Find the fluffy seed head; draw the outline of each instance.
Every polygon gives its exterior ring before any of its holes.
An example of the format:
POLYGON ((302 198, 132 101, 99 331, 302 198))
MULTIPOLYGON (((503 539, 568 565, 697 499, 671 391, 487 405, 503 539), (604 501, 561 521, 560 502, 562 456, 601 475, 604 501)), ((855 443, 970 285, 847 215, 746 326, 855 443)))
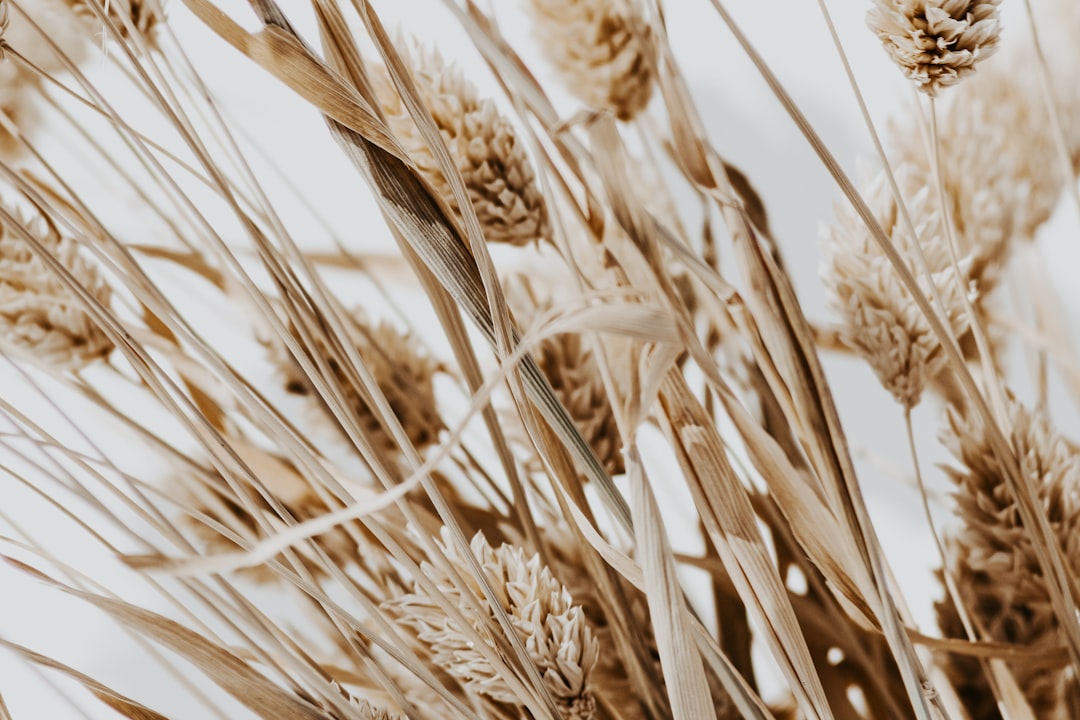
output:
MULTIPOLYGON (((925 386, 945 365, 944 353, 927 320, 888 259, 880 249, 854 208, 845 205, 836 207, 837 223, 826 234, 828 254, 823 276, 834 309, 842 317, 842 336, 872 367, 883 385, 905 408, 917 405, 925 386)), ((929 190, 924 188, 905 201, 935 283, 945 303, 949 322, 957 338, 969 328, 962 295, 966 282, 958 279, 948 259, 940 218, 929 199, 929 190)), ((863 194, 878 221, 906 261, 909 268, 917 268, 915 240, 908 234, 892 192, 880 174, 863 194)), ((923 292, 927 295, 925 273, 915 272, 923 292)), ((906 185, 906 170, 900 169, 898 180, 902 186, 906 185)))
MULTIPOLYGON (((195 504, 198 511, 238 536, 250 540, 260 540, 287 526, 274 507, 263 498, 253 494, 254 508, 250 508, 228 493, 215 494, 212 498, 203 498, 207 502, 195 504), (266 524, 273 530, 267 531, 266 524)), ((262 472, 258 479, 291 517, 289 521, 299 523, 325 514, 331 510, 307 482, 286 465, 282 464, 272 472, 262 472)), ((344 568, 356 561, 358 556, 357 543, 343 528, 337 528, 317 537, 315 541, 321 550, 337 567, 344 568)), ((209 555, 236 552, 238 547, 232 538, 203 522, 192 522, 191 526, 209 555)), ((280 577, 266 565, 257 565, 240 571, 243 576, 260 583, 273 583, 280 577)), ((323 564, 305 552, 298 555, 306 570, 316 576, 323 576, 326 571, 323 564)))
POLYGON ((998 6, 1001 0, 875 0, 867 16, 867 24, 880 39, 889 55, 904 72, 917 83, 920 90, 932 96, 941 88, 952 85, 974 71, 977 63, 989 56, 997 49, 1000 33, 998 6))
MULTIPOLYGON (((1017 504, 1004 479, 1004 472, 990 445, 986 426, 974 412, 969 418, 953 410, 942 439, 959 463, 947 471, 955 486, 956 511, 963 525, 947 544, 947 563, 957 582, 960 596, 975 622, 987 632, 990 640, 1019 644, 1034 650, 1049 650, 1059 644, 1058 627, 1045 580, 1028 530, 1023 526, 1017 504)), ((1030 484, 1062 550, 1069 572, 1080 572, 1080 459, 1044 416, 1028 410, 1012 399, 1009 408, 1012 438, 1026 481, 1030 484)), ((1038 717, 1053 717, 1054 708, 1060 707, 1065 679, 1061 669, 1031 662, 1010 664, 1010 669, 1038 717)), ((948 668, 974 717, 994 717, 992 696, 978 665, 955 658, 948 668)), ((942 602, 937 609, 942 630, 958 636, 963 633, 954 609, 942 602)))
POLYGON ((572 93, 587 104, 612 110, 620 120, 630 120, 646 108, 653 94, 658 68, 658 56, 651 28, 646 20, 637 13, 629 0, 531 0, 538 35, 544 52, 572 93))
MULTIPOLYGON (((589 684, 590 674, 598 659, 598 645, 580 607, 574 604, 568 591, 541 562, 538 555, 527 557, 521 548, 505 544, 494 550, 480 532, 470 542, 470 548, 520 639, 539 672, 565 720, 590 720, 596 706, 589 684)), ((471 690, 500 702, 518 704, 519 700, 484 655, 476 650, 473 642, 418 585, 414 592, 386 604, 400 623, 415 630, 420 640, 430 649, 434 661, 471 690)), ((424 561, 421 569, 451 603, 458 607, 476 631, 485 637, 490 637, 493 649, 500 646, 492 634, 495 626, 491 609, 477 613, 465 599, 467 593, 483 603, 483 594, 470 566, 454 550, 448 532, 443 530, 442 548, 457 573, 470 587, 459 587, 444 567, 424 561)))
MULTIPOLYGON (((972 255, 971 278, 983 290, 995 285, 1014 241, 1029 239, 1050 216, 1057 203, 1064 183, 1059 170, 1051 125, 1038 90, 1016 76, 1008 65, 996 60, 949 97, 939 124, 942 179, 960 251, 972 255)), ((932 186, 934 179, 932 162, 916 130, 909 126, 892 133, 898 161, 909 167, 911 187, 932 186)))
MULTIPOLYGON (((365 363, 411 442, 420 451, 434 443, 443 426, 435 395, 434 376, 441 366, 423 351, 414 337, 386 322, 371 324, 358 310, 353 317, 352 340, 361 359, 365 363)), ((315 334, 315 347, 308 349, 308 356, 325 358, 331 371, 332 381, 340 387, 348 403, 356 413, 362 429, 374 444, 392 456, 397 454, 397 445, 392 436, 383 426, 360 388, 356 387, 343 364, 347 359, 331 352, 321 336, 315 334)), ((317 389, 281 341, 273 340, 267 342, 271 360, 284 378, 286 390, 292 394, 316 397, 317 389)))
MULTIPOLYGON (((545 201, 537 185, 533 168, 512 124, 489 99, 480 98, 474 86, 467 82, 459 68, 446 65, 437 52, 422 50, 402 55, 409 65, 422 100, 429 110, 463 179, 472 205, 487 240, 521 246, 549 238, 550 228, 545 201)), ((449 184, 395 89, 386 69, 380 66, 373 74, 375 89, 386 118, 394 134, 425 177, 455 212, 460 213, 449 184)))
MULTIPOLYGON (((13 226, 3 222, 0 226, 0 334, 5 341, 23 349, 38 359, 57 368, 78 369, 108 355, 113 348, 111 341, 91 317, 82 302, 13 226)), ((38 212, 26 210, 4 201, 5 210, 50 252, 99 304, 108 306, 112 291, 95 264, 86 258, 73 238, 64 236, 38 212)))
MULTIPOLYGON (((570 414, 583 438, 590 446, 609 474, 616 475, 625 472, 621 438, 614 412, 601 376, 598 361, 579 333, 561 333, 540 341, 533 352, 534 357, 551 385, 557 397, 570 414)), ((526 277, 517 274, 506 283, 507 299, 520 326, 525 330, 538 318, 553 307, 553 299, 540 297, 526 277)))

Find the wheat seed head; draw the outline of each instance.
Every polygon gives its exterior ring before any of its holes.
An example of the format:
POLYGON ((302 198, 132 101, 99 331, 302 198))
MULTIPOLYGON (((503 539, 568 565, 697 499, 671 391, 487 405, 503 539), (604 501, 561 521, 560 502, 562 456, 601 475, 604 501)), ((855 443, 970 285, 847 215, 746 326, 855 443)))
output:
MULTIPOLYGON (((532 353, 559 400, 569 413, 583 438, 590 446, 609 474, 622 474, 625 469, 621 438, 613 408, 601 375, 597 359, 583 336, 578 333, 560 333, 540 340, 532 353)), ((554 299, 538 290, 524 274, 514 274, 505 283, 507 300, 519 325, 526 330, 539 318, 554 307, 554 299)))
POLYGON ((931 96, 936 95, 939 89, 953 85, 975 70, 976 65, 996 51, 1000 37, 1000 29, 998 7, 1000 0, 875 0, 866 17, 870 28, 881 40, 887 52, 904 73, 918 84, 919 89, 931 96))
MULTIPOLYGON (((939 342, 915 300, 901 281, 894 267, 872 238, 861 217, 848 204, 836 208, 837 222, 826 234, 828 248, 823 277, 833 308, 842 318, 842 336, 873 368, 883 386, 903 405, 909 408, 918 404, 925 386, 944 367, 945 359, 939 342)), ((911 268, 916 268, 916 241, 921 245, 936 286, 946 305, 948 320, 957 337, 962 336, 968 327, 962 292, 966 292, 964 278, 958 278, 947 257, 942 222, 925 187, 907 198, 906 205, 915 225, 917 241, 907 230, 892 192, 882 174, 863 193, 880 224, 911 268)), ((897 175, 901 186, 908 186, 907 171, 901 168, 897 175)), ((924 273, 916 273, 925 294, 929 290, 924 273)))
POLYGON ((82 19, 93 26, 100 27, 102 23, 101 16, 106 16, 118 32, 122 39, 129 39, 132 29, 152 45, 159 25, 163 20, 160 10, 162 0, 66 0, 70 7, 82 19))
MULTIPOLYGON (((568 591, 541 562, 538 555, 527 557, 521 548, 509 545, 492 548, 482 533, 476 533, 470 544, 470 549, 542 678, 565 720, 587 720, 593 716, 595 705, 589 680, 598 658, 599 648, 581 608, 574 604, 568 591)), ((387 606, 401 624, 416 631, 421 642, 428 646, 435 662, 473 691, 501 702, 517 704, 521 701, 491 665, 486 657, 475 649, 473 642, 418 585, 413 593, 391 601, 387 606)), ((484 597, 470 567, 454 550, 448 531, 443 530, 442 549, 458 574, 470 587, 459 587, 449 573, 437 564, 424 562, 421 569, 444 596, 460 608, 481 636, 490 636, 493 619, 491 611, 479 616, 464 603, 467 592, 477 599, 484 597)))
MULTIPOLYGON (((942 180, 960 251, 972 255, 971 279, 983 290, 995 285, 1015 242, 1032 238, 1056 207, 1063 185, 1050 123, 1037 89, 1008 71, 1008 65, 996 60, 949 97, 939 125, 942 180)), ((932 160, 917 132, 907 126, 892 133, 898 161, 909 167, 912 186, 932 186, 934 179, 932 160)))
MULTIPOLYGON (((442 366, 425 352, 416 337, 387 322, 371 323, 360 309, 352 312, 353 331, 351 337, 361 361, 365 363, 415 449, 422 450, 435 442, 443 425, 436 398, 434 378, 442 366)), ((356 414, 362 429, 372 442, 391 456, 398 456, 398 446, 393 437, 379 420, 364 394, 345 370, 347 359, 330 352, 322 337, 314 335, 315 346, 305 350, 310 358, 321 357, 326 359, 334 382, 339 386, 348 404, 356 414)), ((276 338, 266 341, 269 357, 283 379, 285 388, 290 393, 317 399, 316 387, 282 341, 276 338)))
MULTIPOLYGON (((510 120, 502 115, 492 100, 480 97, 475 87, 465 80, 460 68, 445 63, 436 51, 419 48, 401 55, 409 65, 421 98, 429 110, 464 181, 470 200, 487 240, 521 246, 548 239, 550 228, 546 205, 524 146, 510 120)), ((450 187, 430 149, 414 123, 384 67, 378 66, 373 76, 377 96, 393 132, 421 172, 455 212, 461 214, 450 187)))
MULTIPOLYGON (((108 355, 113 349, 113 343, 93 319, 80 299, 13 226, 4 223, 0 228, 0 336, 51 366, 64 369, 79 369, 108 355)), ((28 210, 4 201, 4 209, 51 254, 98 303, 108 307, 112 290, 99 270, 81 251, 77 241, 62 234, 36 210, 28 210)))
MULTIPOLYGON (((955 486, 956 511, 962 523, 958 531, 948 539, 946 560, 957 583, 960 596, 975 622, 995 641, 1013 643, 1033 649, 1049 650, 1059 645, 1058 623, 1049 599, 1049 592, 1027 528, 1022 525, 1017 503, 1005 481, 1003 469, 990 444, 986 425, 976 413, 965 415, 953 409, 941 439, 958 463, 946 469, 955 486)), ((1080 458, 1044 415, 1026 408, 1013 398, 1008 403, 1008 421, 1012 428, 1012 438, 1025 478, 1035 493, 1072 573, 1080 572, 1080 458)), ((1062 700, 1063 672, 1034 664, 1016 662, 1009 667, 1038 717, 1051 717, 1062 700)), ((978 664, 956 660, 948 668, 966 702, 974 708, 987 704, 986 697, 992 697, 978 664)), ((963 634, 957 614, 948 603, 939 603, 937 611, 944 632, 963 634)))
POLYGON ((629 0, 530 0, 543 51, 569 90, 582 101, 592 106, 610 109, 622 120, 631 120, 647 107, 654 91, 658 69, 658 53, 650 25, 629 0))

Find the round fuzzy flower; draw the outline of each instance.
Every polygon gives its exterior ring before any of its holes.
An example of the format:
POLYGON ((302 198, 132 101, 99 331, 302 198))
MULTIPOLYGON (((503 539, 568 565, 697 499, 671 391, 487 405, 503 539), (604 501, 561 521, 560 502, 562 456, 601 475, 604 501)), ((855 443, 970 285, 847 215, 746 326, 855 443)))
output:
MULTIPOLYGON (((2 222, 0 226, 0 338, 53 367, 64 369, 78 369, 106 356, 112 351, 114 345, 89 314, 83 302, 14 227, 2 222)), ((51 254, 98 303, 108 306, 112 292, 94 263, 87 259, 74 239, 60 235, 56 228, 37 212, 24 211, 5 202, 5 210, 51 254)))
MULTIPOLYGON (((849 206, 837 206, 837 224, 827 232, 828 258, 822 277, 831 296, 831 304, 841 317, 843 339, 871 365, 883 385, 905 408, 917 405, 927 384, 945 366, 945 357, 938 339, 920 308, 899 277, 891 262, 879 248, 859 215, 849 206)), ((940 216, 930 201, 928 188, 924 187, 905 201, 936 286, 946 306, 948 322, 956 337, 962 337, 969 327, 962 294, 966 290, 966 279, 957 278, 949 260, 940 216)), ((890 188, 880 175, 863 194, 880 224, 910 268, 919 268, 915 239, 908 233, 890 188)), ((924 294, 930 295, 924 272, 915 271, 915 275, 924 294)), ((906 169, 901 168, 898 179, 902 187, 908 185, 906 169)))
POLYGON ((634 10, 629 0, 532 0, 531 4, 543 50, 573 94, 589 105, 611 109, 620 120, 630 120, 646 108, 653 94, 658 68, 658 54, 649 23, 634 10))
POLYGON ((867 24, 880 39, 889 55, 904 72, 918 84, 920 90, 932 96, 941 88, 952 85, 974 71, 976 64, 996 51, 1000 39, 999 0, 876 0, 867 17, 867 24))
MULTIPOLYGON (((476 533, 469 547, 509 620, 565 720, 591 720, 596 704, 588 681, 599 656, 599 647, 579 605, 575 605, 568 591, 541 562, 538 554, 527 558, 523 549, 505 544, 493 550, 482 533, 476 533)), ((460 626, 443 612, 439 605, 417 586, 415 592, 385 604, 401 624, 416 631, 420 641, 429 647, 434 661, 472 690, 500 702, 518 704, 520 700, 460 626)), ((421 571, 434 582, 445 598, 458 607, 477 633, 490 638, 493 649, 500 645, 492 635, 495 625, 494 614, 489 608, 478 613, 464 600, 468 592, 484 606, 483 594, 470 566, 457 554, 445 528, 441 544, 447 559, 470 587, 460 588, 444 568, 424 561, 421 571)))
MULTIPOLYGON (((436 399, 434 377, 443 366, 425 353, 413 335, 402 331, 387 322, 369 323, 362 311, 356 310, 350 319, 356 351, 371 373, 413 446, 420 452, 435 443, 443 426, 436 399)), ((353 375, 345 370, 343 363, 346 359, 330 351, 323 339, 316 334, 313 347, 304 348, 309 357, 324 357, 332 374, 328 381, 338 385, 346 400, 356 414, 362 430, 375 445, 391 456, 399 455, 398 446, 392 435, 385 429, 361 389, 352 382, 353 375)), ((271 360, 284 378, 285 388, 290 394, 318 397, 317 388, 281 340, 276 338, 266 342, 271 360)))
MULTIPOLYGON (((966 417, 953 410, 942 439, 959 464, 946 469, 955 486, 956 511, 963 525, 947 542, 947 561, 964 606, 989 640, 1019 645, 1033 651, 1049 653, 1060 645, 1058 623, 1029 530, 1024 528, 1016 501, 1006 482, 1003 469, 991 447, 985 422, 975 412, 966 417)), ((1043 416, 1010 399, 1008 410, 1011 439, 1024 475, 1062 550, 1068 572, 1080 573, 1080 456, 1043 416)), ((1067 678, 1064 667, 1031 661, 1010 663, 1009 668, 1037 718, 1055 718, 1062 709, 1067 678)), ((945 669, 973 718, 1001 718, 981 667, 975 659, 953 656, 945 669)), ((939 624, 950 637, 962 636, 963 630, 955 609, 946 601, 937 606, 939 624)))
MULTIPOLYGON (((493 102, 479 97, 474 86, 465 81, 460 68, 446 65, 436 52, 419 50, 414 57, 402 52, 414 78, 419 95, 428 109, 464 181, 470 200, 486 239, 492 242, 521 246, 549 238, 550 228, 545 201, 536 182, 534 170, 511 122, 501 114, 493 102)), ((384 114, 394 134, 425 178, 460 217, 460 211, 448 182, 396 90, 385 68, 380 66, 373 74, 375 90, 384 114)))

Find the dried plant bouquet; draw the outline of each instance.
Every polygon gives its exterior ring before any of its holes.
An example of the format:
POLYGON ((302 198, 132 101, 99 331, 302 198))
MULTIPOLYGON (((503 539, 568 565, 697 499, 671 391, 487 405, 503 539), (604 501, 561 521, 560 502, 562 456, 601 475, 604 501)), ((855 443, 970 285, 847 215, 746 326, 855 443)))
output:
MULTIPOLYGON (((850 80, 850 113, 872 141, 868 170, 853 178, 729 10, 730 1, 700 0, 697 9, 750 64, 788 117, 788 131, 834 184, 835 210, 821 234, 820 279, 829 311, 812 310, 788 269, 791 244, 771 223, 788 202, 755 189, 755 167, 722 153, 682 68, 666 8, 692 0, 430 0, 471 41, 472 65, 385 22, 374 0, 0 0, 0 413, 0 609, 30 586, 80 608, 140 651, 139 674, 170 686, 166 697, 65 660, 63 650, 26 642, 49 615, 0 611, 0 653, 39 674, 78 717, 352 720, 1075 719, 1080 717, 1080 363, 1042 239, 1055 216, 1080 213, 1080 45, 1076 0, 1011 0, 1014 22, 1004 23, 1002 0, 868 0, 817 4, 824 47, 850 80), (893 571, 897 556, 865 499, 882 474, 867 471, 846 428, 864 421, 837 402, 836 358, 877 378, 876 413, 901 418, 908 434, 889 466, 924 513, 908 522, 930 540, 937 577, 911 587, 893 571), (831 14, 856 14, 911 96, 887 125, 877 122, 857 83, 859 63, 831 14), (230 60, 216 71, 272 78, 290 104, 248 112, 216 95, 198 61, 207 36, 230 60), (318 176, 366 200, 346 229, 329 222, 305 179, 318 176), (289 111, 307 114, 294 148, 264 148, 252 130, 289 111), (332 158, 285 169, 278 160, 321 142, 332 158), (509 21, 529 25, 534 44, 524 48, 502 30, 509 21), (207 31, 197 43, 175 29, 181 13, 207 31), (938 627, 919 619, 912 605, 930 606, 938 627)), ((0 674, 0 720, 38 720, 34 696, 0 674)))

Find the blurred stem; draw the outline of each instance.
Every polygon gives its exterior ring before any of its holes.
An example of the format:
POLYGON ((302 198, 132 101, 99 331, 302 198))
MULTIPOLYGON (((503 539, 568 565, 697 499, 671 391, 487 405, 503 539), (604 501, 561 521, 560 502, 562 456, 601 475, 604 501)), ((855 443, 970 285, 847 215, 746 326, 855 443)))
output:
MULTIPOLYGON (((1004 392, 998 376, 985 332, 975 310, 959 264, 959 251, 941 168, 941 140, 938 127, 936 96, 929 96, 929 107, 931 163, 933 171, 933 179, 937 194, 951 265, 956 276, 955 280, 959 285, 960 294, 976 345, 983 372, 985 384, 990 405, 1001 417, 1005 417, 1004 392)), ((947 326, 951 326, 950 319, 946 318, 947 326)))

